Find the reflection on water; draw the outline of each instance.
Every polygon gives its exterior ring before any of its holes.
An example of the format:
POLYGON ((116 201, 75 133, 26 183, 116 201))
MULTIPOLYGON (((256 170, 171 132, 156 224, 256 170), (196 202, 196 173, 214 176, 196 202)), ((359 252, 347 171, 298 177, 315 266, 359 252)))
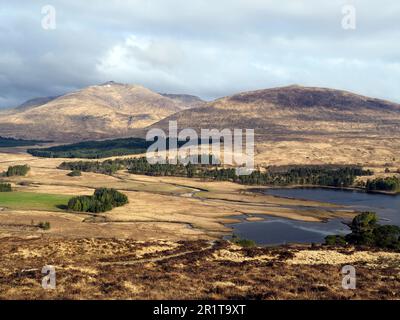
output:
MULTIPOLYGON (((348 227, 343 224, 341 219, 333 219, 327 222, 305 222, 267 216, 267 220, 250 222, 244 221, 231 225, 235 233, 241 237, 253 240, 260 244, 281 244, 293 242, 298 243, 322 243, 327 234, 345 234, 349 232, 348 227)), ((393 196, 378 194, 372 194, 360 192, 330 189, 308 188, 282 189, 268 189, 265 193, 277 196, 334 203, 347 206, 354 210, 361 211, 373 211, 377 213, 381 224, 393 224, 400 225, 400 196, 393 196)))

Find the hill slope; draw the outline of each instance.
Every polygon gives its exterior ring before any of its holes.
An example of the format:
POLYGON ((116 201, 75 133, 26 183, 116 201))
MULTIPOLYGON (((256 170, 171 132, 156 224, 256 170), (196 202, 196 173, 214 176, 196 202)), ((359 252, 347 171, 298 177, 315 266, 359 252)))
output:
POLYGON ((210 128, 251 128, 274 133, 278 128, 286 133, 293 132, 311 132, 331 130, 343 131, 343 127, 327 128, 325 124, 338 122, 351 125, 347 128, 365 125, 369 126, 378 124, 385 125, 397 124, 400 117, 400 105, 386 101, 362 96, 339 90, 293 86, 246 92, 216 100, 203 107, 182 111, 154 124, 154 127, 160 126, 165 127, 169 120, 176 120, 181 127, 210 128))
POLYGON ((174 94, 160 93, 161 95, 176 101, 182 105, 182 109, 189 109, 198 107, 202 107, 206 105, 206 102, 198 97, 193 95, 183 94, 174 94))
POLYGON ((370 98, 339 90, 296 86, 285 87, 240 93, 213 101, 204 107, 185 110, 170 116, 151 126, 166 129, 170 120, 178 121, 178 128, 195 128, 199 133, 201 128, 221 128, 255 129, 259 162, 265 161, 271 164, 304 163, 361 163, 374 165, 376 161, 381 165, 387 162, 400 166, 396 159, 400 159, 400 105, 382 100, 370 98))
POLYGON ((0 135, 22 138, 39 139, 59 141, 72 141, 118 137, 130 135, 138 128, 143 128, 187 107, 182 101, 177 101, 161 95, 141 86, 120 84, 111 82, 100 85, 93 86, 46 101, 42 104, 28 103, 22 108, 17 108, 6 113, 0 114, 0 135))
POLYGON ((226 97, 207 103, 193 96, 183 95, 159 94, 140 86, 126 85, 110 82, 102 85, 89 87, 57 98, 42 105, 0 113, 0 136, 68 142, 132 136, 143 136, 151 128, 168 129, 168 120, 177 120, 179 128, 210 129, 236 128, 240 129, 255 128, 256 140, 256 162, 271 165, 302 164, 354 164, 374 166, 400 168, 400 105, 386 101, 367 97, 340 90, 295 86, 245 92, 226 97))
POLYGON ((22 111, 22 110, 26 110, 32 108, 34 108, 47 103, 57 98, 57 96, 52 97, 52 96, 48 97, 41 97, 30 99, 16 107, 15 109, 22 111))

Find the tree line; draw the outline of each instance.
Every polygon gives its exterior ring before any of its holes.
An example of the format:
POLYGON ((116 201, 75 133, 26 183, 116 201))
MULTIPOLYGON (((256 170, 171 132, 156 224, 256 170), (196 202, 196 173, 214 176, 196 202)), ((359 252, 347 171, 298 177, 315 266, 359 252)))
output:
POLYGON ((27 152, 37 157, 60 158, 81 158, 96 159, 114 156, 118 156, 141 153, 145 152, 148 147, 152 142, 148 142, 144 139, 138 138, 127 138, 123 139, 118 139, 98 141, 86 141, 72 144, 57 146, 46 148, 28 149, 27 152))
MULTIPOLYGON (((141 138, 123 138, 121 139, 114 139, 98 141, 86 141, 72 144, 49 147, 50 148, 32 148, 27 150, 27 152, 34 156, 52 158, 76 158, 97 159, 111 157, 144 153, 155 141, 147 141, 141 138)), ((179 147, 187 143, 187 141, 178 141, 177 146, 179 147)), ((170 142, 169 138, 165 139, 165 143, 168 149, 170 142)), ((198 143, 201 144, 202 142, 199 138, 198 143)))
POLYGON ((42 143, 51 142, 49 141, 29 140, 18 139, 3 137, 0 136, 0 148, 3 147, 9 147, 26 146, 30 146, 37 145, 42 143))
POLYGON ((357 166, 341 166, 325 165, 303 166, 270 167, 262 171, 259 169, 254 171, 249 175, 237 175, 235 168, 224 168, 219 165, 210 165, 194 164, 190 163, 186 165, 180 164, 150 164, 144 156, 140 158, 134 158, 107 160, 102 162, 94 161, 63 162, 59 167, 60 169, 71 170, 79 170, 85 172, 91 172, 107 174, 112 174, 121 169, 126 169, 133 174, 140 174, 152 176, 176 176, 194 178, 192 177, 221 181, 230 181, 243 184, 250 185, 313 185, 339 187, 350 187, 358 176, 372 175, 371 170, 365 170, 357 166))
POLYGON ((312 185, 338 187, 349 187, 353 185, 358 176, 370 175, 373 173, 368 170, 364 170, 360 167, 343 166, 305 166, 303 167, 295 167, 287 169, 287 171, 280 171, 268 170, 265 172, 255 171, 251 174, 247 176, 239 176, 234 178, 234 181, 239 181, 240 183, 254 185, 252 184, 261 185, 312 185))
POLYGON ((96 161, 86 161, 66 162, 62 162, 58 167, 59 169, 75 171, 86 172, 91 172, 105 174, 110 175, 122 169, 126 166, 127 161, 124 159, 118 159, 114 160, 106 160, 102 162, 96 161))
POLYGON ((128 203, 128 199, 126 195, 114 189, 104 188, 100 188, 95 190, 94 194, 91 196, 78 196, 70 199, 66 208, 70 211, 81 212, 88 212, 97 213, 109 211, 116 207, 122 206, 128 203))

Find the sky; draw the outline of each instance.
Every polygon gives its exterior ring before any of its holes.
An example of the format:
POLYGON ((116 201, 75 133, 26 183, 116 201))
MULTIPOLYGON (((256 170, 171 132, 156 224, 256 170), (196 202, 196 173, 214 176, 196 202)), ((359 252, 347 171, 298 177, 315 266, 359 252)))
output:
POLYGON ((0 108, 15 106, 30 98, 59 95, 91 85, 112 81, 142 85, 158 92, 194 94, 209 100, 239 92, 294 84, 342 89, 374 97, 400 102, 400 0, 210 0, 30 0, 0 0, 0 108))

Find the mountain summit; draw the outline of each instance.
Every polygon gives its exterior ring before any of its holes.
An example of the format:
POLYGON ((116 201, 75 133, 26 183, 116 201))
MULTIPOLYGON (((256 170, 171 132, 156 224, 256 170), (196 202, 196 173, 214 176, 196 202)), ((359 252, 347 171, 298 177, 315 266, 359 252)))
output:
POLYGON ((110 138, 131 135, 137 128, 143 128, 181 110, 190 108, 192 104, 179 100, 170 98, 159 94, 139 85, 127 85, 111 81, 98 85, 90 86, 83 89, 54 98, 31 100, 21 106, 0 115, 0 135, 22 138, 51 140, 64 142, 92 139, 110 138))

